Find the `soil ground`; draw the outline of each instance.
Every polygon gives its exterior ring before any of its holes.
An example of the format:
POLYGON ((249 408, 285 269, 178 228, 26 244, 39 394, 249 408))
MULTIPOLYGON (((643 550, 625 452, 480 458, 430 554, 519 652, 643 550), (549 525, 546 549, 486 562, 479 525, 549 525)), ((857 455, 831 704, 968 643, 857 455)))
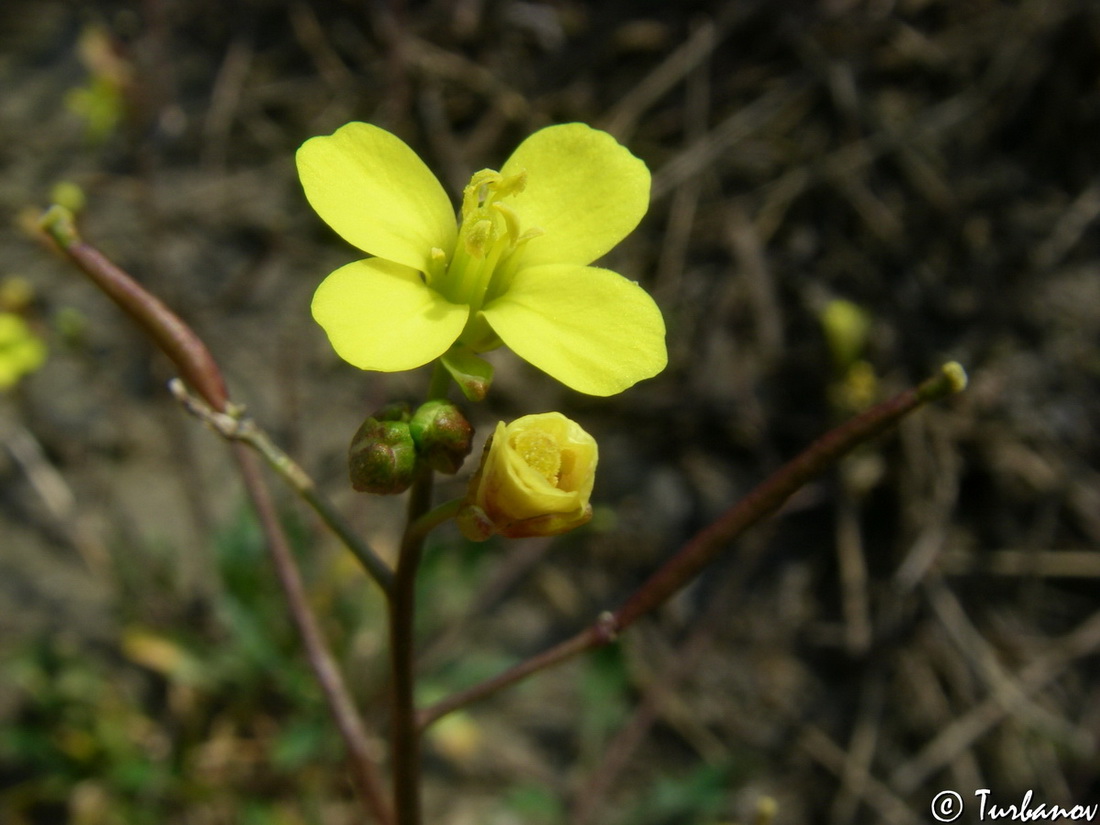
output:
MULTIPOLYGON (((716 823, 752 820, 763 798, 777 801, 776 823, 929 823, 940 791, 958 791, 973 823, 982 788, 997 805, 1099 803, 1100 499, 1100 5, 1091 0, 877 0, 642 2, 148 0, 144 3, 7 0, 0 8, 0 264, 4 306, 25 316, 50 347, 48 362, 0 399, 0 822, 341 823, 357 821, 335 742, 270 587, 223 444, 178 409, 164 388, 171 369, 103 296, 43 245, 30 228, 41 208, 79 186, 83 234, 176 309, 208 342, 238 399, 290 451, 380 550, 392 553, 400 518, 398 501, 366 501, 346 488, 343 451, 362 416, 389 400, 423 394, 426 375, 367 375, 339 362, 307 314, 311 293, 326 273, 357 256, 308 209, 294 174, 293 152, 304 139, 364 119, 401 135, 457 194, 473 170, 498 166, 522 137, 551 122, 583 121, 612 132, 653 170, 653 206, 639 229, 604 261, 653 293, 669 324, 670 367, 660 376, 609 400, 571 394, 501 350, 489 405, 474 414, 480 432, 522 413, 557 408, 582 422, 602 445, 596 521, 565 539, 472 547, 447 533, 432 546, 425 578, 423 673, 428 694, 448 692, 582 629, 742 493, 869 397, 885 397, 957 359, 972 377, 965 394, 921 411, 799 494, 780 515, 737 543, 688 591, 609 650, 472 708, 434 736, 426 769, 430 823, 716 823), (838 298, 861 306, 869 325, 856 368, 831 356, 822 320, 838 298)), ((315 601, 366 708, 378 707, 384 679, 377 593, 288 494, 282 502, 295 527, 315 601)))

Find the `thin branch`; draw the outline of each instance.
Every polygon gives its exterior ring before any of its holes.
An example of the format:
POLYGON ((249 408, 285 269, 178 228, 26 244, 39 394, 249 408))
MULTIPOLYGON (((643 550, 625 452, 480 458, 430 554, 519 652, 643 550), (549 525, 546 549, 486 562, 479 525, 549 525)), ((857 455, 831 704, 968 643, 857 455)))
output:
POLYGON ((318 492, 312 479, 251 420, 243 417, 243 408, 231 403, 221 371, 203 341, 171 310, 134 280, 131 276, 82 239, 76 229, 71 212, 55 205, 40 220, 41 227, 69 258, 103 291, 134 319, 178 368, 183 378, 205 401, 205 405, 188 394, 179 383, 169 384, 174 396, 191 412, 227 438, 244 441, 261 453, 273 468, 291 485, 353 553, 385 593, 392 587, 392 570, 346 522, 334 507, 318 492))
POLYGON ((407 531, 410 540, 423 541, 430 532, 455 516, 465 502, 465 498, 456 498, 435 507, 417 518, 415 522, 408 524, 407 531))
POLYGON ((468 689, 459 692, 421 711, 418 718, 421 727, 425 728, 449 713, 493 694, 522 680, 535 673, 560 664, 582 653, 608 644, 618 637, 614 631, 615 617, 610 613, 604 613, 596 624, 585 629, 575 636, 548 649, 491 678, 468 689))
POLYGON ((640 618, 658 608, 693 579, 748 528, 772 514, 795 492, 854 448, 876 436, 925 403, 937 400, 962 390, 966 383, 965 371, 956 363, 952 362, 943 366, 940 374, 879 404, 827 433, 778 470, 694 537, 648 579, 616 612, 602 614, 596 623, 573 637, 481 683, 451 696, 420 712, 420 724, 426 727, 448 713, 490 695, 539 671, 559 664, 585 651, 608 644, 621 632, 640 618))
POLYGON ((302 640, 308 660, 349 753, 352 773, 357 789, 368 808, 382 825, 392 825, 394 819, 387 802, 383 785, 367 745, 368 737, 336 663, 327 646, 315 615, 311 609, 302 579, 277 516, 270 492, 264 482, 255 455, 238 442, 231 445, 247 491, 259 518, 277 577, 283 590, 289 610, 302 640))
POLYGON ((242 416, 240 408, 227 413, 219 413, 188 393, 182 382, 175 379, 169 382, 170 391, 186 410, 201 420, 226 439, 245 443, 257 451, 267 462, 314 510, 322 520, 357 558, 371 577, 387 595, 393 590, 393 570, 348 523, 330 501, 319 492, 314 481, 301 467, 274 443, 263 429, 252 419, 242 416))
POLYGON ((226 412, 229 402, 225 382, 219 369, 205 344, 177 315, 95 248, 84 242, 76 230, 72 214, 61 206, 52 206, 41 219, 40 226, 75 265, 136 322, 178 368, 185 381, 217 411, 226 412))
MULTIPOLYGON (((347 747, 354 781, 365 805, 381 825, 393 825, 393 816, 387 803, 377 767, 369 752, 365 729, 310 607, 302 581, 254 454, 236 440, 232 449, 248 493, 256 510, 288 608, 300 635, 310 665, 347 747)), ((240 409, 230 403, 223 376, 205 344, 180 318, 101 253, 80 239, 69 211, 55 205, 41 220, 42 227, 69 259, 141 326, 177 367, 185 379, 209 406, 203 408, 209 420, 241 427, 240 409)), ((287 457, 286 462, 276 462, 276 468, 285 471, 294 464, 287 457)), ((196 407, 203 406, 191 398, 196 407)))

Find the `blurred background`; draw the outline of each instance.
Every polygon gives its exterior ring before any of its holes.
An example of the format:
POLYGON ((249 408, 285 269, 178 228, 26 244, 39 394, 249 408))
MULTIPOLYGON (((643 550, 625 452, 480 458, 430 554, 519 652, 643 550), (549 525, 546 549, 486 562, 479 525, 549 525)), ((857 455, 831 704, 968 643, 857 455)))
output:
MULTIPOLYGON (((337 360, 307 312, 312 290, 330 270, 359 256, 312 214, 296 182, 292 153, 304 139, 361 119, 392 130, 417 150, 456 197, 472 171, 501 164, 521 138, 546 124, 580 120, 610 131, 653 170, 653 206, 639 229, 604 262, 644 285, 662 306, 669 328, 670 368, 611 400, 574 395, 502 351, 489 403, 472 412, 482 438, 497 419, 557 408, 580 421, 602 445, 594 521, 565 539, 470 545, 448 529, 432 539, 423 574, 422 699, 429 702, 571 635, 614 606, 692 534, 832 424, 958 359, 972 376, 967 393, 920 412, 797 495, 780 515, 737 542, 691 589, 611 646, 453 716, 432 731, 426 770, 428 821, 442 825, 709 825, 751 821, 774 798, 777 823, 923 823, 938 791, 991 789, 993 802, 1099 803, 1100 566, 1100 232, 1100 6, 1092 0, 850 0, 647 2, 145 0, 141 2, 5 0, 0 13, 0 823, 328 825, 360 822, 337 741, 302 657, 223 444, 179 410, 164 388, 173 371, 109 302, 40 241, 33 224, 50 201, 77 209, 84 235, 176 309, 207 341, 240 401, 308 471, 383 554, 393 554, 402 502, 355 496, 346 485, 345 446, 364 415, 391 400, 423 396, 427 374, 365 375, 337 360)), ((286 494, 280 499, 319 613, 374 731, 384 730, 384 636, 379 594, 308 512, 286 494)), ((440 492, 461 492, 467 469, 440 492)))

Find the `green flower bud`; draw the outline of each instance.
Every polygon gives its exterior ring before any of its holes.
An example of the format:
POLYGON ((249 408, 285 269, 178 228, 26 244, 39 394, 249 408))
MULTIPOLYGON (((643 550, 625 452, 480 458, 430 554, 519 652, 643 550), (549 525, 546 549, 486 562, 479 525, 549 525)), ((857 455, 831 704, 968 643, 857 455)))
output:
POLYGON ((408 424, 420 458, 432 469, 448 474, 455 474, 471 451, 473 429, 457 406, 446 400, 432 400, 417 409, 408 424))
POLYGON ((401 493, 409 487, 416 473, 417 451, 407 423, 397 420, 382 420, 372 417, 365 420, 353 437, 349 450, 349 474, 353 488, 358 491, 384 495, 401 493))
POLYGON ((372 414, 371 418, 380 421, 391 421, 409 423, 411 415, 411 409, 409 403, 402 401, 388 403, 372 414))

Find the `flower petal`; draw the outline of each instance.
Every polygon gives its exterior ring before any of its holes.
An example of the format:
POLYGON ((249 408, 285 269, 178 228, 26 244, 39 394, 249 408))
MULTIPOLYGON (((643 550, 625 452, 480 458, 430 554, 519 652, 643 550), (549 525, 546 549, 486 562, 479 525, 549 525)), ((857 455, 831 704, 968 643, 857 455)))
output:
POLYGON ((485 317, 504 343, 521 357, 573 389, 592 395, 607 396, 621 392, 640 380, 657 375, 667 364, 664 321, 658 306, 640 286, 610 270, 592 267, 554 264, 521 269, 506 293, 482 309, 485 317))
POLYGON ((331 135, 310 138, 297 150, 296 159, 299 176, 308 201, 320 217, 345 240, 367 253, 427 272, 432 247, 438 248, 450 255, 456 236, 456 222, 454 209, 443 187, 415 152, 397 137, 382 129, 366 123, 352 122, 343 126, 331 135))
POLYGON ((609 251, 637 226, 649 206, 650 174, 645 164, 608 134, 578 122, 544 128, 524 140, 500 170, 505 177, 527 171, 526 189, 507 199, 518 215, 523 232, 535 226, 546 234, 526 242, 525 265, 549 263, 588 264, 609 251))
POLYGON ((313 317, 325 330, 333 347, 339 356, 360 369, 390 372, 416 368, 443 354, 456 339, 466 323, 470 308, 451 303, 425 285, 418 273, 413 269, 374 258, 348 264, 331 273, 316 290, 312 304, 313 317))

